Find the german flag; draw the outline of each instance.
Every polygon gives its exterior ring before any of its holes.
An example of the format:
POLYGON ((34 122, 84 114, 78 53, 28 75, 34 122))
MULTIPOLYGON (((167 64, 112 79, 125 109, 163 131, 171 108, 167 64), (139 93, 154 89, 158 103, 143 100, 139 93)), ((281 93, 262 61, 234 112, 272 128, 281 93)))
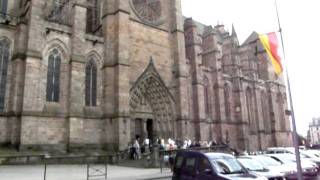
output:
POLYGON ((278 40, 275 32, 271 32, 271 33, 259 35, 259 38, 269 57, 273 66, 274 70, 277 75, 279 75, 283 72, 283 68, 281 63, 281 59, 279 55, 278 54, 278 40))

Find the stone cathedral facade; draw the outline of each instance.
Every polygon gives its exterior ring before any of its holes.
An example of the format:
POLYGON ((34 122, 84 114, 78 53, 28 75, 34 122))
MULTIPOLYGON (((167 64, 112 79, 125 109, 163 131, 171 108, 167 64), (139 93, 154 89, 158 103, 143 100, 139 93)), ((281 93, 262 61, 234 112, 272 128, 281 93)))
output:
POLYGON ((180 0, 0 0, 0 145, 12 145, 22 150, 36 149, 62 152, 89 149, 101 149, 111 151, 123 150, 137 136, 154 140, 158 138, 167 138, 201 140, 213 140, 218 143, 227 143, 232 147, 241 150, 260 150, 270 146, 289 146, 291 142, 291 133, 286 100, 286 94, 283 78, 275 76, 266 54, 257 40, 257 34, 253 32, 246 41, 240 45, 234 27, 230 34, 223 25, 207 26, 188 18, 182 16, 180 0))

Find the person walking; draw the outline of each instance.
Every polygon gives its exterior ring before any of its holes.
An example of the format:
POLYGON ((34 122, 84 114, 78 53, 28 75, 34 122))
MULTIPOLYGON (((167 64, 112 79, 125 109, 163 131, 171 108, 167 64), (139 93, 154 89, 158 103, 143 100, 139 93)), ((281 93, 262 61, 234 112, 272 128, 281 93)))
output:
POLYGON ((133 146, 135 150, 135 157, 136 159, 140 159, 141 158, 140 154, 141 150, 140 152, 139 138, 137 138, 134 142, 133 146))

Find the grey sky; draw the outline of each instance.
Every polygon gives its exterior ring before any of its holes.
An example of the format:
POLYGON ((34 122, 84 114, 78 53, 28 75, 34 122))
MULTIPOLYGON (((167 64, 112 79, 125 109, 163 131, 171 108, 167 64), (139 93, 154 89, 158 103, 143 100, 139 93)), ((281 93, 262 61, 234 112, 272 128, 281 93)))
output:
MULTIPOLYGON (((320 48, 319 44, 320 38, 317 34, 320 33, 320 26, 319 22, 320 12, 319 10, 320 4, 319 0, 278 0, 278 5, 284 37, 284 42, 286 53, 286 58, 288 65, 290 74, 291 86, 293 95, 294 107, 298 131, 305 136, 308 129, 308 124, 312 117, 320 117, 320 108, 317 106, 320 101, 320 60, 319 56, 320 48)), ((254 31, 261 33, 277 31, 278 29, 274 0, 186 0, 182 0, 182 4, 183 14, 188 17, 192 17, 196 20, 208 25, 224 24, 231 32, 232 22, 237 32, 240 44, 254 31)), ((278 52, 283 52, 280 48, 278 52)))

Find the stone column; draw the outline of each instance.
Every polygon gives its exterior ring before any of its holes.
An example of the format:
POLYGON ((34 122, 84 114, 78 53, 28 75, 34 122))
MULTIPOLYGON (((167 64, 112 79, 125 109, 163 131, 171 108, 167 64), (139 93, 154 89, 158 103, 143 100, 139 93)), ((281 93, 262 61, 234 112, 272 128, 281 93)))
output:
MULTIPOLYGON (((15 54, 12 55, 12 76, 13 76, 10 89, 10 111, 13 111, 17 116, 21 115, 23 107, 23 101, 25 73, 25 68, 27 41, 27 36, 28 32, 27 25, 22 23, 17 26, 17 35, 15 40, 16 48, 15 54)), ((13 117, 9 119, 11 132, 10 137, 10 141, 12 145, 17 146, 20 144, 21 122, 21 117, 13 117)))
POLYGON ((41 64, 43 47, 45 47, 45 42, 44 38, 42 38, 45 33, 43 13, 43 7, 45 7, 45 1, 39 0, 35 0, 29 3, 30 8, 25 18, 29 19, 28 20, 28 25, 21 28, 25 28, 26 36, 19 36, 26 39, 20 41, 19 39, 17 44, 21 49, 21 53, 26 57, 23 57, 24 61, 22 64, 24 72, 22 77, 23 87, 20 92, 22 97, 21 101, 17 99, 14 103, 17 110, 21 110, 21 117, 20 146, 20 150, 22 150, 26 147, 39 143, 39 136, 35 136, 38 125, 36 121, 30 121, 30 119, 35 118, 36 114, 38 114, 42 112, 45 101, 42 97, 45 97, 45 91, 43 83, 41 80, 41 71, 42 73, 41 64))
POLYGON ((277 122, 276 112, 275 114, 276 110, 277 112, 276 97, 276 87, 274 83, 272 82, 268 82, 267 84, 268 96, 270 112, 271 131, 272 133, 272 146, 278 146, 278 144, 277 137, 276 137, 278 129, 281 126, 275 122, 277 122))
POLYGON ((259 148, 255 150, 262 150, 263 137, 264 131, 263 132, 264 126, 264 124, 262 122, 263 116, 262 118, 262 113, 260 97, 261 97, 260 94, 259 90, 257 83, 254 86, 254 101, 255 109, 254 107, 255 113, 255 118, 256 128, 255 132, 257 132, 257 148, 259 148))
POLYGON ((184 28, 185 32, 186 44, 186 54, 188 59, 190 60, 192 76, 192 87, 193 115, 194 113, 193 121, 195 129, 195 136, 196 140, 200 140, 201 139, 201 135, 200 122, 201 121, 205 119, 204 96, 203 91, 204 93, 203 87, 202 80, 203 82, 202 72, 200 68, 200 64, 202 63, 202 57, 198 55, 202 52, 201 49, 201 39, 199 36, 198 30, 194 21, 190 18, 185 20, 184 28))
POLYGON ((114 134, 113 138, 108 138, 107 144, 115 145, 113 147, 109 146, 108 149, 121 150, 125 149, 130 139, 130 134, 129 96, 130 87, 129 80, 130 56, 130 9, 129 0, 104 0, 103 15, 102 14, 103 20, 102 19, 105 42, 105 63, 104 74, 106 78, 104 83, 105 89, 105 108, 104 110, 110 120, 111 119, 113 123, 110 127, 106 127, 107 135, 111 128, 114 134))
POLYGON ((142 135, 141 139, 143 140, 147 138, 148 137, 147 126, 147 120, 148 119, 144 118, 142 120, 142 135))
POLYGON ((71 149, 78 147, 81 143, 82 139, 76 131, 82 130, 80 124, 82 124, 82 119, 76 117, 80 117, 83 115, 84 97, 85 65, 86 61, 85 56, 84 46, 86 30, 86 11, 87 13, 86 4, 86 0, 76 0, 72 6, 72 16, 73 21, 71 42, 71 49, 70 72, 70 78, 69 99, 68 104, 70 111, 70 117, 66 123, 67 128, 68 148, 71 149))
POLYGON ((174 92, 176 99, 176 104, 175 108, 176 112, 176 117, 174 125, 176 127, 170 128, 173 130, 173 134, 175 138, 183 138, 186 133, 187 129, 185 125, 190 118, 190 114, 188 111, 188 82, 188 72, 186 64, 185 49, 185 39, 184 34, 182 13, 181 6, 181 0, 170 0, 170 10, 169 8, 170 14, 170 26, 169 30, 171 33, 169 37, 171 41, 171 45, 172 49, 171 51, 174 62, 174 75, 176 87, 175 86, 174 92))
POLYGON ((222 60, 222 47, 218 40, 219 38, 216 32, 211 26, 207 26, 202 36, 202 40, 205 47, 205 51, 203 53, 203 59, 205 59, 209 66, 212 70, 212 86, 208 88, 213 89, 212 97, 214 95, 213 102, 213 108, 210 110, 213 110, 213 127, 211 127, 217 131, 212 134, 216 134, 216 137, 211 137, 219 142, 223 136, 224 130, 223 132, 223 127, 222 123, 225 118, 224 98, 224 91, 222 65, 221 58, 222 60))

